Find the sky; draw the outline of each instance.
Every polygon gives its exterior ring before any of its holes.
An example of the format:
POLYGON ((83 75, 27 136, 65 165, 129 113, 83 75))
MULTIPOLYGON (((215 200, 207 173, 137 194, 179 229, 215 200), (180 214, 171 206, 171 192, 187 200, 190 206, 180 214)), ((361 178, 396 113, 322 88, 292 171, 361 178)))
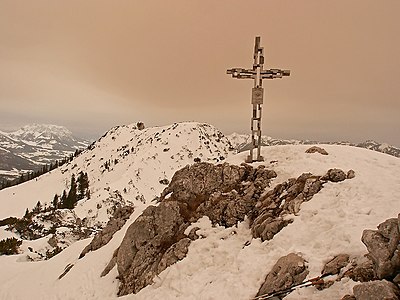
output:
POLYGON ((248 1, 232 0, 145 0, 84 0, 55 1, 51 0, 0 0, 0 129, 7 131, 32 123, 47 123, 67 126, 76 136, 96 138, 114 126, 142 121, 147 126, 164 125, 180 121, 208 122, 227 134, 234 132, 246 133, 250 131, 252 80, 236 80, 226 74, 226 70, 234 67, 251 68, 253 61, 254 38, 259 35, 265 52, 265 68, 291 69, 291 77, 264 81, 265 95, 263 109, 263 135, 281 138, 360 142, 370 139, 400 146, 400 89, 400 17, 400 0, 349 0, 248 1))

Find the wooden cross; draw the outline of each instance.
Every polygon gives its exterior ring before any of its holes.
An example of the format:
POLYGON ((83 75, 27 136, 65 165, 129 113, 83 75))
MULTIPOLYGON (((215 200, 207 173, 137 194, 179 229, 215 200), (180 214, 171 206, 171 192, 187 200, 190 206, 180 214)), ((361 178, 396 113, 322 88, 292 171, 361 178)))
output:
POLYGON ((260 37, 255 37, 254 59, 253 68, 251 69, 235 68, 227 70, 227 74, 231 74, 233 78, 242 79, 254 79, 254 86, 252 89, 252 100, 253 112, 251 120, 251 126, 252 142, 250 150, 250 155, 247 157, 246 162, 262 161, 264 160, 261 154, 261 125, 262 109, 264 90, 262 86, 262 79, 270 79, 281 78, 284 76, 290 76, 290 70, 271 69, 265 70, 263 69, 264 59, 264 51, 263 47, 260 47, 260 37), (257 147, 257 155, 256 159, 253 159, 253 150, 257 147))

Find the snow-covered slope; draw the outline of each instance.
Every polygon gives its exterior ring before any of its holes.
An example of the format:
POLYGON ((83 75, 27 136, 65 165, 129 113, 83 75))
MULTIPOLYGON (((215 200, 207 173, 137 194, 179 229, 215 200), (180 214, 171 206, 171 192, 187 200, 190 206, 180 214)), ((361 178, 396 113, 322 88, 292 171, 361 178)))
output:
MULTIPOLYGON (((208 219, 204 218, 194 225, 200 227, 198 233, 204 237, 191 243, 187 257, 163 271, 152 286, 148 286, 137 294, 124 296, 120 299, 249 299, 255 296, 264 278, 278 258, 291 252, 299 252, 308 262, 311 277, 318 275, 323 264, 335 255, 343 252, 353 255, 363 255, 366 251, 360 240, 363 228, 375 229, 376 225, 400 212, 400 203, 397 196, 400 192, 400 180, 398 176, 400 162, 397 158, 368 150, 345 146, 323 145, 330 155, 307 154, 305 145, 263 147, 265 162, 252 165, 265 164, 267 168, 275 170, 278 176, 271 187, 291 177, 296 177, 305 172, 323 176, 329 168, 354 169, 356 177, 339 183, 327 183, 322 190, 309 201, 303 204, 298 216, 291 216, 295 221, 277 234, 272 240, 264 242, 253 238, 245 220, 235 228, 212 227, 208 219)), ((165 187, 159 180, 170 179, 177 169, 199 158, 217 163, 228 154, 229 145, 221 133, 209 125, 194 123, 182 123, 164 127, 137 130, 134 125, 114 128, 99 141, 68 165, 38 179, 0 192, 0 219, 12 215, 21 216, 27 207, 31 207, 39 200, 48 201, 65 186, 72 173, 88 172, 92 197, 79 203, 75 211, 78 216, 97 216, 92 219, 104 222, 107 218, 106 211, 97 208, 100 202, 104 208, 117 190, 124 200, 135 205, 135 211, 123 228, 117 232, 108 244, 78 260, 79 254, 91 239, 78 241, 50 260, 32 263, 18 262, 22 256, 0 256, 0 299, 117 299, 118 281, 115 267, 105 278, 99 276, 110 260, 115 249, 119 246, 127 228, 165 187), (68 264, 75 264, 69 273, 60 280, 56 279, 68 264)), ((327 290, 319 291, 313 287, 301 289, 287 299, 339 299, 351 290, 355 282, 343 280, 327 290)), ((223 160, 235 164, 241 164, 248 153, 240 153, 223 160)), ((1 235, 9 234, 1 229, 1 235)))
POLYGON ((210 125, 197 123, 176 123, 169 126, 147 128, 139 131, 135 124, 113 128, 71 162, 35 180, 0 191, 0 219, 11 216, 21 217, 27 208, 31 209, 39 200, 42 204, 51 203, 55 194, 59 195, 68 187, 72 174, 77 174, 82 171, 88 173, 90 185, 91 201, 81 201, 75 210, 79 217, 95 216, 96 221, 107 222, 109 215, 104 215, 102 219, 97 208, 99 202, 107 202, 107 199, 113 199, 120 198, 124 201, 135 202, 149 202, 157 197, 165 186, 165 182, 159 183, 165 179, 169 180, 176 170, 195 160, 218 162, 225 159, 229 152, 230 145, 222 133, 210 125))

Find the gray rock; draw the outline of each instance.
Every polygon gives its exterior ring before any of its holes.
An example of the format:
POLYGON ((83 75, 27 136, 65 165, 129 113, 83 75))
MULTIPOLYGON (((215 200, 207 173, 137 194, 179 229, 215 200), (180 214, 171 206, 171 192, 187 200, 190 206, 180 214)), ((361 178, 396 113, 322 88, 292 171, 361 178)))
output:
POLYGON ((160 273, 168 267, 173 264, 180 260, 181 260, 185 257, 186 257, 191 240, 188 238, 183 238, 169 248, 162 257, 158 265, 157 273, 160 273))
POLYGON ((115 266, 117 262, 117 256, 119 248, 117 248, 114 252, 112 258, 101 274, 100 276, 103 277, 107 275, 115 266))
POLYGON ((128 229, 117 253, 117 267, 121 283, 118 295, 123 295, 131 293, 136 293, 144 287, 152 283, 153 278, 168 266, 177 260, 183 257, 182 255, 191 240, 187 239, 181 243, 180 240, 185 237, 183 233, 189 224, 185 222, 184 218, 181 216, 178 202, 174 201, 163 201, 158 207, 150 206, 136 220, 128 229), (162 264, 159 263, 163 260, 162 264))
MULTIPOLYGON (((267 169, 263 165, 255 168, 249 165, 234 166, 226 163, 218 165, 202 162, 183 168, 175 173, 170 183, 161 194, 158 207, 152 206, 147 207, 143 213, 128 229, 116 255, 106 269, 112 268, 116 260, 120 283, 119 295, 136 293, 146 286, 152 283, 153 278, 170 265, 185 257, 191 241, 197 238, 196 229, 192 230, 187 237, 184 233, 186 228, 192 223, 204 216, 208 216, 212 223, 228 227, 233 226, 242 221, 248 216, 254 237, 259 237, 263 240, 269 240, 284 227, 293 221, 284 217, 285 215, 298 212, 301 203, 308 200, 322 188, 322 182, 318 176, 307 173, 278 185, 271 191, 266 191, 270 184, 271 179, 277 176, 275 172, 267 169)), ((304 271, 297 263, 294 272, 294 280, 303 274, 298 274, 299 268, 304 271)))
POLYGON ((90 244, 84 248, 79 257, 80 258, 84 257, 88 252, 97 250, 107 244, 112 238, 115 232, 121 229, 128 219, 133 212, 134 208, 130 206, 121 207, 117 208, 113 216, 106 225, 100 232, 96 234, 90 244))
POLYGON ((337 182, 344 181, 346 178, 347 177, 345 173, 341 169, 337 169, 335 168, 333 169, 329 169, 328 171, 325 175, 321 177, 321 180, 324 180, 333 182, 337 182))
POLYGON ((398 287, 394 284, 388 281, 384 280, 377 280, 360 284, 353 287, 353 292, 356 300, 398 300, 400 296, 400 291, 398 287))
POLYGON ((348 171, 346 177, 347 179, 351 179, 355 177, 355 171, 351 169, 351 170, 348 171))
POLYGON ((344 296, 340 299, 343 300, 356 300, 355 296, 351 295, 348 295, 348 294, 344 296))
POLYGON ((363 230, 362 241, 366 246, 373 263, 376 274, 379 279, 393 279, 400 271, 400 239, 398 218, 393 218, 387 220, 379 225, 377 230, 363 230))
POLYGON ((326 263, 323 269, 322 274, 330 274, 332 275, 339 274, 341 269, 349 264, 349 255, 345 254, 340 254, 336 256, 332 259, 332 260, 326 263))
POLYGON ((324 149, 320 147, 316 146, 314 146, 310 148, 305 151, 305 153, 319 153, 323 155, 328 155, 328 152, 324 149))
POLYGON ((258 292, 257 295, 258 296, 264 295, 284 290, 296 284, 302 283, 308 274, 308 271, 303 258, 293 253, 291 253, 286 256, 281 257, 273 267, 269 274, 267 275, 265 280, 258 292))
POLYGON ((294 221, 290 220, 286 220, 280 217, 276 218, 277 217, 268 217, 263 220, 264 215, 260 215, 259 219, 256 219, 252 227, 252 234, 254 238, 261 238, 262 241, 271 240, 274 236, 276 234, 283 228, 294 221))
POLYGON ((362 257, 353 262, 353 266, 343 275, 350 278, 354 281, 362 282, 366 282, 371 281, 377 279, 373 264, 373 262, 366 256, 367 257, 362 257))

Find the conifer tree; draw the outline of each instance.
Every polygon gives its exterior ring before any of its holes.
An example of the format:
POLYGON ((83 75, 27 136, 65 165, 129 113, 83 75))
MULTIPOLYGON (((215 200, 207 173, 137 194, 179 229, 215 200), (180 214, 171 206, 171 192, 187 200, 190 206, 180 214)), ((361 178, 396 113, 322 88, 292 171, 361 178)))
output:
POLYGON ((59 197, 56 193, 53 199, 52 206, 53 204, 54 209, 57 209, 59 205, 59 197))
POLYGON ((75 176, 76 175, 72 174, 71 181, 71 186, 69 191, 68 194, 66 202, 66 208, 73 209, 77 201, 77 186, 75 176))

